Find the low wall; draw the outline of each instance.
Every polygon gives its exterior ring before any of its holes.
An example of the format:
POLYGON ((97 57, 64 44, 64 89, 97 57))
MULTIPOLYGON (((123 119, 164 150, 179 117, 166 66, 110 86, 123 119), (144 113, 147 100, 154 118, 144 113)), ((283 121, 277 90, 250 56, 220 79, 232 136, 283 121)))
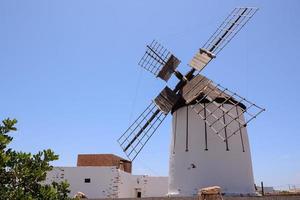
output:
MULTIPOLYGON (((223 196, 223 199, 226 200, 300 200, 300 195, 294 196, 280 195, 276 196, 271 196, 253 197, 229 197, 223 196)), ((197 197, 152 197, 154 198, 148 197, 150 198, 124 198, 114 199, 117 200, 197 200, 197 197)), ((91 200, 109 200, 107 199, 88 199, 91 200)))
POLYGON ((270 196, 254 197, 223 197, 224 200, 300 200, 300 196, 291 196, 284 195, 280 196, 270 196))

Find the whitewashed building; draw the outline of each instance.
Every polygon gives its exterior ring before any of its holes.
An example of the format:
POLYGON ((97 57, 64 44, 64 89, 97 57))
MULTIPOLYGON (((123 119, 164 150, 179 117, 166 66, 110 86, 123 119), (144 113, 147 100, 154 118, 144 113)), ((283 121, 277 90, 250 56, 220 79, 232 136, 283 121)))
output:
POLYGON ((119 198, 142 197, 159 197, 166 196, 168 192, 168 177, 155 177, 144 175, 131 175, 131 162, 111 154, 96 154, 94 155, 79 155, 77 165, 76 167, 56 167, 48 173, 46 183, 51 183, 52 181, 59 182, 65 180, 69 182, 71 191, 69 196, 73 196, 80 192, 84 193, 89 198, 119 198))

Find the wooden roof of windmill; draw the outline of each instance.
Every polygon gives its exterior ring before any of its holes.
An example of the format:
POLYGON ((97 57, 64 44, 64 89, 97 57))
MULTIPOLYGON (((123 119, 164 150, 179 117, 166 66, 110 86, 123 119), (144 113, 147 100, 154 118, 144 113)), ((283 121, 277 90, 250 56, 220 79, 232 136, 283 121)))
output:
POLYGON ((182 88, 180 92, 181 96, 181 101, 180 99, 173 109, 173 112, 179 108, 186 105, 194 104, 195 102, 200 100, 201 102, 205 103, 213 100, 214 101, 219 103, 223 103, 225 101, 229 104, 236 104, 245 110, 246 106, 244 104, 240 103, 239 103, 233 98, 225 91, 222 90, 208 78, 202 75, 198 74, 182 88))

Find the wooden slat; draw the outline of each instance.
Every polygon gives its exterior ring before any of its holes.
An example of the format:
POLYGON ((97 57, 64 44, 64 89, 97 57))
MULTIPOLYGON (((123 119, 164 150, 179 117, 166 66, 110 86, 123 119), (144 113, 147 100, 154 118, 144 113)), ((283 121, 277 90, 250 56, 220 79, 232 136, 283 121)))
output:
POLYGON ((191 60, 189 65, 197 70, 201 71, 215 56, 211 53, 206 50, 202 49, 200 49, 199 52, 196 53, 192 60, 191 60))
POLYGON ((169 87, 165 87, 161 92, 155 99, 154 101, 157 106, 164 114, 168 114, 171 110, 172 108, 176 103, 178 99, 178 95, 172 91, 169 87))
POLYGON ((216 97, 220 98, 224 98, 228 97, 228 95, 224 93, 219 89, 214 86, 210 80, 205 77, 201 75, 197 75, 182 88, 182 96, 186 102, 187 103, 189 103, 193 101, 201 95, 205 95, 208 94, 208 95, 211 99, 215 99, 216 97))

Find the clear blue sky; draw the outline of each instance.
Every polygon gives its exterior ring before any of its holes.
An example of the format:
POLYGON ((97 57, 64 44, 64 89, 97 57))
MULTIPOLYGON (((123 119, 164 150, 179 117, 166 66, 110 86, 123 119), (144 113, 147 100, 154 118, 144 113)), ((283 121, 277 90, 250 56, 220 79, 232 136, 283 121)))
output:
MULTIPOLYGON (((203 72, 206 76, 264 107, 268 110, 249 126, 249 134, 251 145, 254 171, 256 183, 263 180, 266 185, 285 186, 289 184, 300 184, 300 163, 299 104, 300 71, 299 67, 300 27, 300 1, 259 0, 253 1, 197 1, 163 1, 159 0, 143 1, 117 1, 113 0, 101 1, 30 1, 0 0, 0 50, 1 96, 0 117, 17 118, 19 131, 14 134, 15 140, 12 146, 19 150, 33 152, 46 148, 50 148, 60 155, 60 160, 53 164, 61 166, 75 166, 78 153, 112 153, 124 156, 116 140, 129 124, 159 92, 165 84, 141 69, 137 64, 145 49, 145 45, 154 38, 159 40, 183 61, 180 69, 187 70, 186 64, 208 38, 227 14, 236 6, 258 6, 260 10, 249 23, 203 72)), ((134 172, 158 175, 168 175, 168 149, 171 126, 169 117, 134 163, 134 172)))

